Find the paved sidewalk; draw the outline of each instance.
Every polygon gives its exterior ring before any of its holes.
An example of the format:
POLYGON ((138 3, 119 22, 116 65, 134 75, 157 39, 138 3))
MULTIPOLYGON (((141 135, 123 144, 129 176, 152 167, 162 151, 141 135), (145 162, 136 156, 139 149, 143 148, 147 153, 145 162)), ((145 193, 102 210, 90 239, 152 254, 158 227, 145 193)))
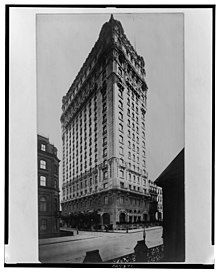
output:
MULTIPOLYGON (((62 230, 69 231, 73 231, 74 235, 72 236, 68 236, 52 238, 42 239, 39 240, 39 245, 48 245, 52 244, 68 242, 73 241, 77 241, 90 239, 94 239, 99 237, 103 237, 103 235, 118 233, 126 234, 135 233, 137 233, 143 231, 143 228, 139 229, 137 229, 129 230, 128 233, 125 231, 127 230, 116 230, 107 232, 103 231, 79 231, 79 234, 77 234, 76 230, 72 228, 62 228, 62 230)), ((147 231, 153 230, 157 229, 159 229, 162 227, 160 226, 156 226, 154 227, 149 227, 144 229, 147 231)))
POLYGON ((59 243, 74 241, 84 240, 87 239, 91 239, 96 238, 101 236, 85 235, 73 235, 75 236, 58 237, 54 238, 40 239, 39 242, 40 245, 45 245, 59 243))

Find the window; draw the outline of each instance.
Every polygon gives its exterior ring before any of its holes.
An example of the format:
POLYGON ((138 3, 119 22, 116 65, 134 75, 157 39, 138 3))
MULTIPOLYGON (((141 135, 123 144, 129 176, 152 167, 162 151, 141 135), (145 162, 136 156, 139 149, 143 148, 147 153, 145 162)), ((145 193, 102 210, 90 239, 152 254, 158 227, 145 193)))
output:
POLYGON ((108 173, 109 172, 105 171, 103 173, 103 179, 107 179, 108 177, 108 173))
POLYGON ((122 77, 122 70, 119 66, 118 69, 119 76, 120 74, 122 77))
POLYGON ((107 133, 107 127, 106 124, 103 128, 103 134, 107 133))
POLYGON ((123 90, 121 89, 119 89, 119 95, 122 99, 123 97, 123 90))
POLYGON ((46 211, 47 209, 47 202, 45 197, 40 197, 40 211, 46 211))
POLYGON ((42 169, 46 169, 46 161, 42 160, 40 160, 40 168, 42 169))
POLYGON ((124 188, 124 183, 122 182, 120 182, 120 187, 123 188, 124 188))
POLYGON ((135 130, 135 126, 133 122, 132 125, 132 129, 135 130))
POLYGON ((105 196, 104 199, 104 204, 107 205, 108 203, 108 196, 105 196))
POLYGON ((122 133, 123 131, 123 125, 121 124, 119 124, 119 129, 122 133))
POLYGON ((130 160, 131 156, 131 152, 128 152, 128 157, 130 160))
POLYGON ((103 157, 107 156, 107 148, 104 148, 103 151, 103 157))
POLYGON ((123 155, 124 154, 123 147, 119 147, 119 154, 123 155))
POLYGON ((129 180, 131 180, 131 173, 129 173, 129 180))
POLYGON ((103 140, 103 145, 106 145, 107 143, 107 137, 104 137, 103 140))
POLYGON ((120 177, 123 178, 124 178, 124 171, 122 170, 120 170, 120 177))
POLYGON ((119 108, 123 109, 123 105, 122 101, 119 100, 119 108))
POLYGON ((127 114, 129 117, 130 115, 130 109, 128 109, 127 114))
MULTIPOLYGON (((128 97, 127 102, 127 103, 130 107, 130 99, 128 97)), ((130 114, 130 109, 129 111, 129 116, 130 114)))
POLYGON ((119 119, 122 120, 123 120, 123 115, 120 111, 119 113, 119 119))
POLYGON ((42 151, 46 151, 46 145, 45 144, 41 144, 41 149, 42 151))
POLYGON ((104 160, 103 165, 103 166, 107 166, 108 165, 108 161, 106 160, 104 160))
POLYGON ((46 177, 44 176, 40 176, 40 186, 46 186, 46 177))
POLYGON ((122 143, 123 143, 123 136, 119 135, 119 142, 122 143))
POLYGON ((122 197, 124 196, 120 197, 120 204, 123 205, 124 203, 124 197, 122 197))
POLYGON ((42 219, 40 223, 40 231, 42 232, 47 230, 47 220, 46 219, 42 219))

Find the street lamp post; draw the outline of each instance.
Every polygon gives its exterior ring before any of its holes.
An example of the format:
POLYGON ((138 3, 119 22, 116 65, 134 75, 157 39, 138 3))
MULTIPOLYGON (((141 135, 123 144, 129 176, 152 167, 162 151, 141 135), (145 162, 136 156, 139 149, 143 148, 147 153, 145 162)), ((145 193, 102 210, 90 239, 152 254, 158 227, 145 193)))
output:
POLYGON ((146 234, 145 225, 144 227, 143 233, 143 237, 144 243, 146 238, 146 234))
POLYGON ((128 221, 128 217, 129 215, 126 211, 125 215, 126 213, 126 220, 127 218, 126 227, 126 233, 128 233, 128 225, 129 227, 128 221))

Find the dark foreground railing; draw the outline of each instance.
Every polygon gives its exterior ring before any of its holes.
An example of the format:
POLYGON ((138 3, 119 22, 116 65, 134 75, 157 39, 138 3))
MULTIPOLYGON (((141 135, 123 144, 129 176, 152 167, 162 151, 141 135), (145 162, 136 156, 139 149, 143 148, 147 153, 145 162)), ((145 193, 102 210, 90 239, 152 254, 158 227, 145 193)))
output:
MULTIPOLYGON (((136 246, 134 248, 134 253, 131 253, 108 261, 104 261, 104 262, 109 263, 121 263, 140 262, 162 262, 164 257, 164 244, 150 248, 147 247, 143 239, 142 241, 138 241, 136 246)), ((95 250, 87 252, 83 262, 85 263, 94 262, 103 262, 98 250, 95 250)))
POLYGON ((162 262, 164 257, 164 245, 160 245, 148 249, 146 252, 146 253, 143 258, 143 260, 140 259, 142 258, 136 258, 138 257, 137 253, 133 253, 108 261, 109 262, 114 263, 118 263, 137 262, 162 262))

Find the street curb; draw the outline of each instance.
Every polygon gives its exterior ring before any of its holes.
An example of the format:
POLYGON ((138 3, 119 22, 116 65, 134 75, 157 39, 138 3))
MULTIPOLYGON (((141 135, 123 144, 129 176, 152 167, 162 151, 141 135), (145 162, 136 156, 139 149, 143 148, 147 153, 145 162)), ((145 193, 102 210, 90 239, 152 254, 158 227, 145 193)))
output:
MULTIPOLYGON (((100 232, 105 233, 116 233, 127 234, 126 230, 108 231, 109 232, 103 231, 90 231, 84 230, 80 230, 78 231, 87 232, 92 232, 96 233, 100 232)), ((145 228, 145 231, 158 229, 163 227, 161 226, 157 226, 155 227, 151 227, 145 228)), ((128 233, 137 233, 143 231, 143 227, 142 229, 134 230, 135 231, 128 230, 128 233)), ((73 231, 71 230, 66 230, 69 231, 73 231)))

